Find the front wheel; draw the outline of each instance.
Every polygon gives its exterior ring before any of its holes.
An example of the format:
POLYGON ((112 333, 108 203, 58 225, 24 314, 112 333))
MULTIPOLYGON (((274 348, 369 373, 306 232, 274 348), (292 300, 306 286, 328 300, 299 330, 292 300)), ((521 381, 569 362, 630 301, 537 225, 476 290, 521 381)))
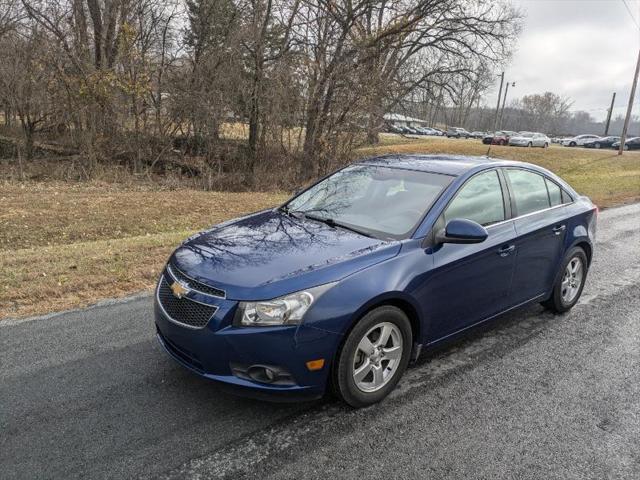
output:
POLYGON ((599 143, 595 143, 595 145, 594 145, 596 149, 600 149, 601 148, 601 144, 599 143))
POLYGON ((544 149, 546 149, 550 146, 549 145, 546 141, 543 146, 544 149))
POLYGON ((571 309, 577 302, 581 295, 586 280, 588 269, 588 263, 586 255, 583 249, 579 247, 573 247, 566 255, 561 266, 561 272, 556 281, 550 298, 541 304, 547 308, 557 313, 563 313, 571 309))
POLYGON ((527 145, 527 147, 531 148, 533 146, 532 143, 533 142, 529 142, 527 145))
POLYGON ((407 367, 412 347, 412 334, 410 322, 404 312, 396 307, 387 305, 376 308, 365 315, 355 326, 347 337, 338 355, 333 371, 333 384, 337 394, 348 404, 357 408, 364 407, 381 401, 394 389, 407 367))

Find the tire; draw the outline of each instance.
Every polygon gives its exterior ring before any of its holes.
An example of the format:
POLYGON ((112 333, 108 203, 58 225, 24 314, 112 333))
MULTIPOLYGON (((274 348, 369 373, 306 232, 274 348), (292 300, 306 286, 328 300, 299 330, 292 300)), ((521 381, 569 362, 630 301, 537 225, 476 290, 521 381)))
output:
POLYGON ((576 142, 570 142, 569 146, 572 147, 576 147, 577 143, 576 145, 576 142))
POLYGON ((533 146, 532 143, 533 142, 529 142, 527 145, 528 148, 529 146, 529 148, 533 146))
POLYGON ((594 146, 596 149, 600 149, 601 148, 601 144, 597 142, 597 144, 596 142, 594 146))
MULTIPOLYGON (((579 247, 573 247, 565 256, 553 287, 552 293, 550 298, 542 303, 544 307, 556 313, 563 313, 568 311, 576 304, 580 297, 585 283, 588 271, 588 262, 587 257, 583 249, 579 247), (567 285, 567 277, 570 270, 574 270, 573 265, 574 261, 580 263, 580 279, 573 283, 569 280, 569 285, 567 285)), ((574 276, 573 280, 577 280, 574 276)))
POLYGON ((547 149, 549 146, 549 145, 546 141, 543 146, 543 149, 547 149))
POLYGON ((506 145, 506 141, 504 140, 500 140, 499 143, 499 145, 504 146, 506 145))
POLYGON ((412 332, 409 320, 403 311, 394 306, 386 305, 371 310, 357 322, 346 338, 337 356, 332 373, 332 381, 335 393, 345 402, 355 408, 365 407, 381 401, 394 389, 406 369, 409 362, 412 346, 412 332), (379 344, 383 329, 389 333, 385 349, 379 344), (362 349, 363 345, 373 347, 372 353, 368 356, 362 349), (385 352, 396 352, 393 359, 385 358, 385 352), (356 372, 360 371, 360 381, 356 381, 356 372), (369 343, 364 342, 366 336, 369 343), (391 349, 399 347, 399 351, 391 349), (388 376, 384 377, 385 371, 388 376))
POLYGON ((623 148, 623 150, 628 151, 629 149, 629 147, 626 143, 623 148))

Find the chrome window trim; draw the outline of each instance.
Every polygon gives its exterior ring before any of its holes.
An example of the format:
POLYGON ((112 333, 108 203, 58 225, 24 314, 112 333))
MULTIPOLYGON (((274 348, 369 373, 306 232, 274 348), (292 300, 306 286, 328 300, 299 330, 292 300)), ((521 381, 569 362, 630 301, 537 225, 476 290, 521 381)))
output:
POLYGON ((159 290, 162 282, 167 281, 164 274, 162 275, 158 284, 156 288, 156 301, 166 318, 173 323, 185 328, 188 328, 194 330, 200 330, 205 328, 209 324, 210 320, 214 317, 220 307, 208 304, 191 299, 192 298, 183 297, 183 299, 204 305, 213 308, 212 313, 208 320, 206 324, 200 327, 193 326, 179 321, 170 316, 163 306, 159 296, 159 290))
MULTIPOLYGON (((199 293, 199 294, 213 298, 226 299, 226 291, 222 289, 215 287, 211 286, 211 288, 214 288, 223 292, 223 296, 220 296, 209 293, 204 292, 188 285, 189 290, 199 293)), ((177 277, 173 271, 169 263, 167 263, 166 268, 173 280, 182 283, 177 277)), ((184 272, 180 271, 180 273, 189 279, 197 283, 203 283, 185 274, 184 272)))
POLYGON ((495 226, 501 225, 511 221, 513 221, 530 216, 545 212, 572 204, 573 202, 565 203, 551 207, 521 215, 516 217, 486 226, 485 228, 489 229, 495 226))

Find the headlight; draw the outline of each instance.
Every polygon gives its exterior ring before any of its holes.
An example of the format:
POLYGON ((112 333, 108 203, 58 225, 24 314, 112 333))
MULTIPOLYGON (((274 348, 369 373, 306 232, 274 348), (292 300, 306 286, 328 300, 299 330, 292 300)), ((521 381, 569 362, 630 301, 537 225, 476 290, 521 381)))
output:
POLYGON ((336 284, 330 283, 270 300, 251 302, 240 302, 236 314, 234 321, 234 325, 239 326, 261 326, 290 325, 300 323, 304 315, 314 302, 323 294, 336 284))

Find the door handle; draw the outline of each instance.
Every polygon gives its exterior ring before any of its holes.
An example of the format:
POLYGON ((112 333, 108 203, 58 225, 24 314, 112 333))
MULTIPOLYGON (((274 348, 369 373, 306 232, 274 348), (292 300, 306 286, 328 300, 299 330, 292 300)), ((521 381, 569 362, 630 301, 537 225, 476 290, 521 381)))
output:
POLYGON ((501 247, 497 252, 501 257, 505 257, 507 256, 515 250, 515 245, 508 245, 501 247))
POLYGON ((555 235, 559 235, 566 230, 566 225, 562 224, 563 225, 559 225, 553 228, 553 231, 555 235))

